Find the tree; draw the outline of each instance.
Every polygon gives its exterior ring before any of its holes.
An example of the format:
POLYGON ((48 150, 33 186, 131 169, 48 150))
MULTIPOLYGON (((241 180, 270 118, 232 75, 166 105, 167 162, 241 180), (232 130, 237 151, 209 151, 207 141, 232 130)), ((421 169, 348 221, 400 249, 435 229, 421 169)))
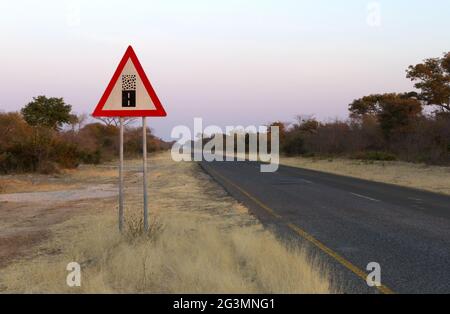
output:
POLYGON ((446 52, 442 58, 430 58, 425 60, 421 63, 414 66, 411 65, 407 70, 407 78, 411 79, 411 81, 417 81, 415 87, 420 90, 419 99, 423 101, 428 105, 435 105, 439 107, 444 111, 450 112, 450 52, 446 52))
POLYGON ((371 115, 376 117, 385 136, 385 137, 389 138, 393 130, 403 128, 409 125, 413 119, 419 116, 422 111, 422 105, 415 95, 415 93, 405 93, 401 94, 391 93, 386 94, 381 94, 369 95, 353 101, 349 106, 352 118, 358 118, 371 115))
POLYGON ((267 129, 268 131, 268 137, 270 140, 271 127, 278 127, 279 129, 279 140, 281 144, 284 140, 286 135, 286 124, 280 121, 276 121, 269 124, 267 129))
POLYGON ((405 97, 398 97, 398 95, 394 95, 384 99, 380 103, 381 110, 378 114, 379 123, 385 137, 389 138, 394 130, 403 131, 410 125, 412 121, 419 116, 422 111, 422 107, 420 102, 417 99, 405 97))
POLYGON ((72 133, 74 133, 78 124, 79 124, 78 116, 75 114, 70 114, 70 116, 68 124, 70 125, 72 133))
POLYGON ((384 96, 381 94, 373 94, 371 95, 365 96, 359 99, 354 100, 349 106, 349 110, 351 114, 350 114, 352 118, 356 118, 361 117, 367 115, 376 115, 380 111, 379 102, 384 96))
POLYGON ((313 117, 315 116, 309 116, 297 115, 296 118, 297 122, 292 126, 293 131, 299 131, 307 133, 315 133, 321 124, 313 117))
POLYGON ((27 104, 21 111, 24 118, 27 123, 32 126, 39 126, 55 130, 59 130, 63 124, 72 122, 71 105, 65 104, 63 98, 48 98, 44 96, 33 97, 33 101, 27 104))

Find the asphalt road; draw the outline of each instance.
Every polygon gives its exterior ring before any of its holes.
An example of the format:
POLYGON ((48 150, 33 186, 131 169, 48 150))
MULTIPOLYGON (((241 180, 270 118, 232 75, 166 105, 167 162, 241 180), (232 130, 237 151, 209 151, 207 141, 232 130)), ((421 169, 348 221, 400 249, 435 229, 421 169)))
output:
POLYGON ((217 181, 224 186, 231 195, 249 207, 253 213, 267 226, 274 229, 280 236, 289 239, 297 239, 302 243, 311 248, 311 252, 331 270, 333 285, 345 293, 450 293, 450 197, 423 191, 292 167, 281 166, 276 173, 261 173, 257 162, 200 162, 201 167, 217 181), (369 262, 379 263, 381 267, 381 287, 369 287, 365 280, 368 273, 366 269, 369 262))

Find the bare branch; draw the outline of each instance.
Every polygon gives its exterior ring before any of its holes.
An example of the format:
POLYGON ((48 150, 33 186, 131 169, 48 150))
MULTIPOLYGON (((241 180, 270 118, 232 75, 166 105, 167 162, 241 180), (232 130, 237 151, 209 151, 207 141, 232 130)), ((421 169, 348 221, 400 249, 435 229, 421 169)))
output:
MULTIPOLYGON (((115 117, 95 117, 95 119, 99 120, 108 126, 112 126, 119 127, 120 125, 119 118, 115 117)), ((127 126, 136 120, 136 118, 124 118, 124 126, 127 126)))

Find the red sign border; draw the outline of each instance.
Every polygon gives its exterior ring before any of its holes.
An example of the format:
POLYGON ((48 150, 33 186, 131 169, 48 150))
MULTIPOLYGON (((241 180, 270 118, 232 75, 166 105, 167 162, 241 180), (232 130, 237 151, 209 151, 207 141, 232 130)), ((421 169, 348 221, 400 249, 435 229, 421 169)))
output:
POLYGON ((127 49, 104 93, 91 116, 98 117, 162 117, 167 116, 166 112, 163 107, 143 69, 131 45, 127 49), (156 109, 152 110, 102 110, 113 89, 129 58, 131 59, 154 105, 156 109))

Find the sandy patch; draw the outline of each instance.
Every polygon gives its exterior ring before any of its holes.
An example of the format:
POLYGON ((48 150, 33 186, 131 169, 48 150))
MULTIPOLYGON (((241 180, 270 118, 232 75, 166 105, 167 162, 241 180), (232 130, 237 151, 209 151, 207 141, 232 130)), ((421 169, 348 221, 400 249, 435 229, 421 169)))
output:
POLYGON ((45 192, 14 193, 8 194, 0 194, 0 202, 65 202, 86 199, 106 198, 114 196, 118 194, 117 187, 111 184, 101 184, 99 185, 91 186, 79 189, 73 189, 45 192))

